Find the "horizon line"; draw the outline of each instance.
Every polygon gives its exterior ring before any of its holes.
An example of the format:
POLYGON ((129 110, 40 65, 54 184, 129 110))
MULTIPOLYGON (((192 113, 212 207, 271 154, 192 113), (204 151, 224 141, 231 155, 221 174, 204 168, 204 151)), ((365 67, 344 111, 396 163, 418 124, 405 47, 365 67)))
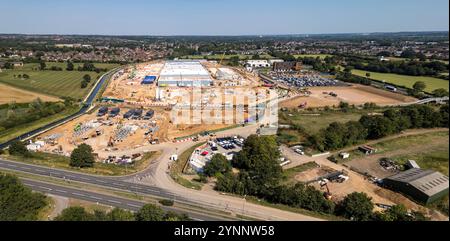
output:
POLYGON ((103 36, 126 37, 256 37, 263 37, 284 36, 288 36, 323 35, 360 35, 387 34, 410 33, 442 33, 449 32, 449 30, 418 30, 416 31, 386 31, 364 32, 352 32, 320 33, 302 33, 268 34, 193 34, 189 35, 185 34, 92 34, 68 33, 64 34, 52 33, 0 33, 0 35, 15 35, 48 36, 103 36))

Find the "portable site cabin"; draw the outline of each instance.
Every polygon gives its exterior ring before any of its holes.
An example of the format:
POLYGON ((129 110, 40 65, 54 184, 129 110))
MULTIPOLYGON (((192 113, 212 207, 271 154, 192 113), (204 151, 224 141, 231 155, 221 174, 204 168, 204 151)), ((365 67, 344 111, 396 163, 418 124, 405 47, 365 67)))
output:
POLYGON ((156 81, 157 77, 155 76, 146 76, 141 83, 141 85, 150 85, 154 83, 156 81))

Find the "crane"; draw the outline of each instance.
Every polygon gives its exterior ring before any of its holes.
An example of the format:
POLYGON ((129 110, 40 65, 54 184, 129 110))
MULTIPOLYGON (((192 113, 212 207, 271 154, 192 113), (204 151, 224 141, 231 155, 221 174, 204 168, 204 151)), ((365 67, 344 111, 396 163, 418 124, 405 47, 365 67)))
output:
POLYGON ((219 71, 219 68, 223 61, 225 57, 226 53, 226 51, 224 51, 221 57, 219 62, 217 62, 216 67, 215 78, 217 78, 217 75, 219 71))

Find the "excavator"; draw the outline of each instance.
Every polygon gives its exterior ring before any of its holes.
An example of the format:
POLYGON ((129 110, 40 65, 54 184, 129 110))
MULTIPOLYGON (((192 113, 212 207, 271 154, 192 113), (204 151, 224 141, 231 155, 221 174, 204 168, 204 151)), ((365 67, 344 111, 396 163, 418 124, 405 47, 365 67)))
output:
POLYGON ((332 198, 332 194, 329 189, 328 184, 328 182, 324 180, 320 183, 321 188, 325 187, 326 188, 326 192, 324 192, 323 196, 324 194, 324 196, 327 200, 331 200, 332 198))

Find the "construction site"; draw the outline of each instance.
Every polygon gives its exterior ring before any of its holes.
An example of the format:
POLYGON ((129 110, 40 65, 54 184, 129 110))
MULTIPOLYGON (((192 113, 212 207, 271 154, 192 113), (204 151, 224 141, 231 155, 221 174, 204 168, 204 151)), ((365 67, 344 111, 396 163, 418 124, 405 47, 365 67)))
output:
POLYGON ((248 106, 254 106, 267 100, 267 89, 256 75, 237 68, 225 67, 218 62, 196 61, 157 61, 149 63, 130 65, 116 73, 103 93, 100 105, 89 113, 53 129, 37 138, 46 142, 39 150, 68 156, 76 146, 82 143, 89 144, 98 155, 99 161, 108 158, 107 151, 117 151, 165 142, 174 142, 178 140, 246 123, 252 116, 252 110, 248 106), (253 98, 239 99, 246 93, 255 93, 253 98), (187 119, 180 117, 188 113, 187 119))

